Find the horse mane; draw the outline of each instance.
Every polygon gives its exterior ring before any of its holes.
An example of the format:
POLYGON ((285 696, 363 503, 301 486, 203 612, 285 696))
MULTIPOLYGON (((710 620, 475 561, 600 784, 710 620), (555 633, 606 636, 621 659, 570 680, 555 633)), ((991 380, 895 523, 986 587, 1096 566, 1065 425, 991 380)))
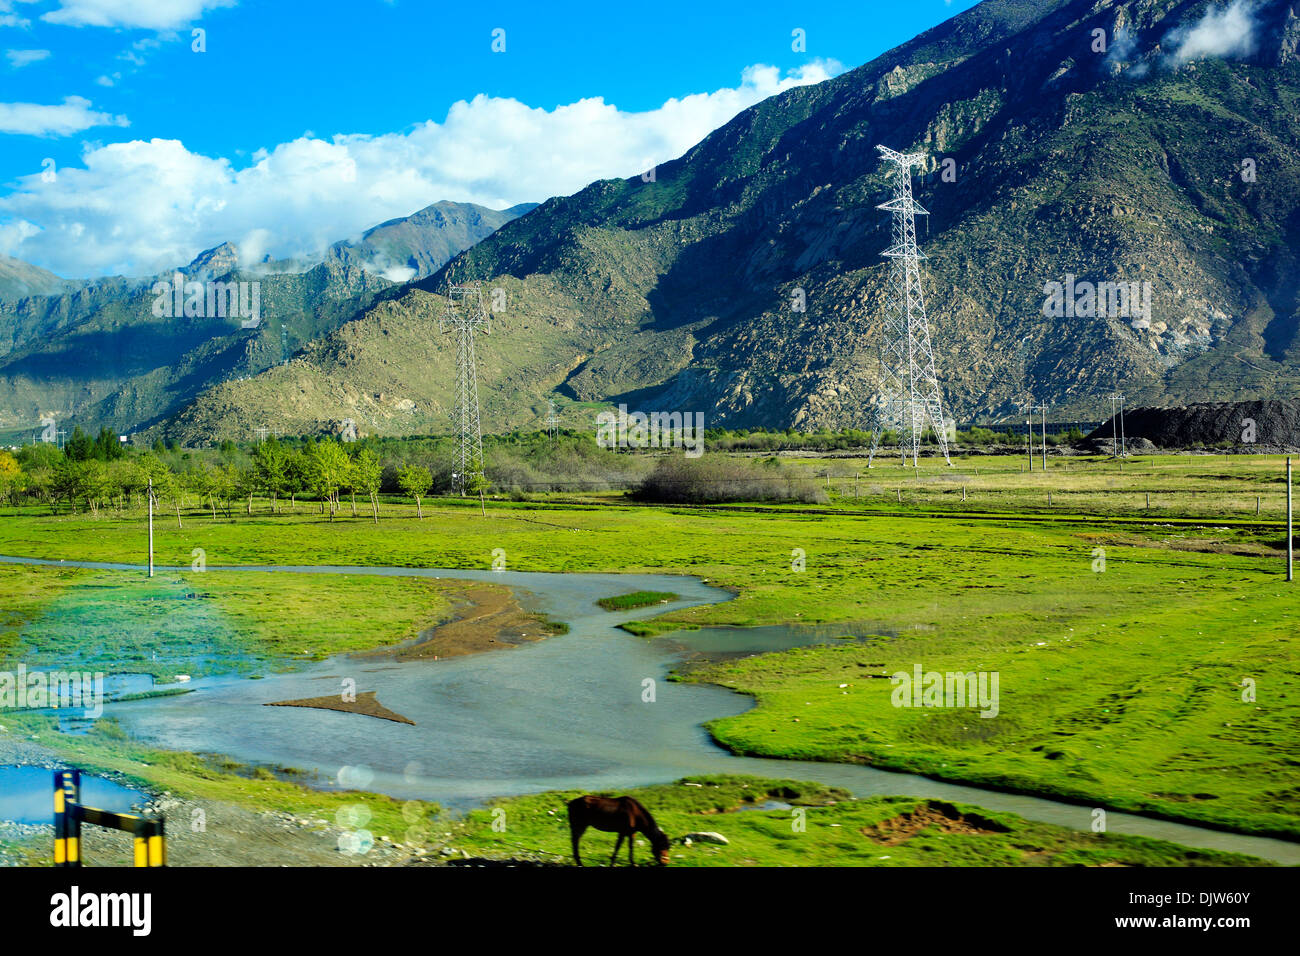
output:
POLYGON ((667 835, 657 823, 650 811, 642 804, 633 798, 629 798, 645 817, 646 828, 644 832, 649 836, 663 836, 666 842, 668 839, 667 835))

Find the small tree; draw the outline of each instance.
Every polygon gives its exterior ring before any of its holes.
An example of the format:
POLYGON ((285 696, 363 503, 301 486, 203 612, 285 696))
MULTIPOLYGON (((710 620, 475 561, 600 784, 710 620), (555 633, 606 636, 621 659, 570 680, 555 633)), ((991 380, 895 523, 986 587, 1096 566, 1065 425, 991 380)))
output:
POLYGON ((251 516, 253 499, 258 489, 263 487, 263 483, 255 467, 251 466, 247 468, 234 468, 234 484, 236 492, 239 496, 246 499, 246 514, 251 516))
POLYGON ((268 439, 255 447, 252 454, 253 466, 258 481, 268 496, 273 511, 277 511, 276 504, 277 495, 288 487, 288 479, 287 472, 289 457, 280 443, 274 439, 268 439))
POLYGON ((285 455, 283 490, 291 497, 291 510, 296 511, 296 498, 298 494, 305 493, 310 486, 310 476, 311 468, 306 455, 301 451, 294 451, 285 455))
POLYGON ((0 500, 11 501, 14 493, 22 487, 23 472, 18 462, 8 451, 0 451, 0 500))
POLYGON ((351 461, 339 443, 332 441, 322 441, 309 449, 307 455, 310 484, 322 497, 324 502, 329 504, 331 521, 337 511, 339 491, 350 480, 351 461))
POLYGON ((405 494, 414 498, 417 505, 417 517, 422 519, 422 498, 429 490, 432 484, 432 474, 427 467, 412 464, 404 467, 398 472, 398 484, 405 494))
POLYGON ((354 487, 358 488, 369 496, 372 506, 373 521, 378 524, 378 512, 377 503, 383 469, 382 464, 370 448, 362 448, 352 463, 353 481, 354 487))
POLYGON ((111 500, 117 489, 105 463, 92 459, 78 465, 82 472, 81 481, 81 489, 93 517, 97 518, 100 506, 111 500))
POLYGON ((95 444, 93 439, 81 430, 80 426, 75 426, 73 431, 65 443, 64 452, 67 458, 74 461, 83 461, 93 457, 95 444))
POLYGON ((480 499, 481 506, 485 517, 485 508, 484 497, 486 492, 491 485, 483 471, 471 472, 465 484, 466 493, 470 495, 477 495, 480 499))
POLYGON ((122 457, 123 453, 121 443, 116 433, 106 426, 102 426, 98 437, 94 442, 93 456, 97 459, 108 462, 114 461, 122 457))

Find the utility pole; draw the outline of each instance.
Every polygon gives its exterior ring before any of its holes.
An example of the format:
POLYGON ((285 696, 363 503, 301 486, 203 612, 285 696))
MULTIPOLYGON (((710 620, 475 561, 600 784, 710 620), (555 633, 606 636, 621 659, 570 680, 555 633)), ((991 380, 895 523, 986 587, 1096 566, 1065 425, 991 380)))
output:
POLYGON ((1033 445, 1032 422, 1032 417, 1027 419, 1027 443, 1029 471, 1031 474, 1033 470, 1033 445))
MULTIPOLYGON (((1042 415, 1042 470, 1045 472, 1047 468, 1046 447, 1046 404, 1041 404, 1034 406, 1028 406, 1031 411, 1036 410, 1040 411, 1042 415)), ((1032 426, 1030 429, 1030 440, 1031 448, 1033 443, 1032 438, 1032 426)))
POLYGON ((1125 430, 1124 427, 1124 396, 1121 392, 1119 396, 1120 437, 1121 447, 1121 453, 1123 458, 1127 458, 1125 430))
POLYGON ((154 578, 154 539, 153 516, 154 496, 151 476, 148 481, 148 523, 149 537, 148 574, 149 578, 154 578))
POLYGON ((909 443, 913 467, 919 469, 919 444, 927 421, 948 464, 952 465, 926 310, 920 263, 927 258, 917 247, 916 216, 928 216, 929 212, 912 198, 912 167, 926 168, 927 158, 924 153, 905 154, 877 145, 882 161, 890 164, 895 197, 877 208, 892 213, 891 243, 882 256, 891 260, 889 293, 884 322, 880 360, 882 381, 868 462, 870 468, 885 428, 898 428, 901 462, 906 468, 909 443))
POLYGON ((1287 457, 1287 464, 1287 572, 1287 582, 1293 581, 1293 539, 1292 516, 1292 465, 1291 458, 1287 457))
POLYGON ((1108 397, 1111 403, 1112 409, 1112 457, 1118 457, 1119 453, 1119 444, 1117 403, 1118 393, 1113 392, 1108 397))

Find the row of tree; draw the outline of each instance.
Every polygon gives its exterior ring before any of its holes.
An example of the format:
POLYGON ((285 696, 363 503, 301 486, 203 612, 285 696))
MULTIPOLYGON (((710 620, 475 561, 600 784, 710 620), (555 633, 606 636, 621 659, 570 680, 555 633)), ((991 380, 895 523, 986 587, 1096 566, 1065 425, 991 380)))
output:
MULTIPOLYGON (((350 450, 339 442, 323 441, 294 449, 273 440, 254 446, 246 464, 197 460, 184 470, 172 470, 153 452, 107 460, 92 456, 75 458, 49 446, 28 446, 17 457, 0 451, 0 500, 13 503, 20 498, 49 502, 57 509, 65 505, 74 512, 81 506, 95 516, 105 507, 124 509, 143 505, 151 488, 156 502, 170 501, 179 523, 187 498, 193 498, 216 517, 219 508, 229 513, 233 502, 243 500, 250 515, 255 497, 265 497, 277 514, 286 498, 295 510, 299 496, 316 499, 332 520, 340 509, 341 495, 349 495, 354 516, 358 494, 368 499, 377 523, 384 466, 373 449, 361 445, 350 450)), ((431 492, 434 478, 428 467, 408 463, 397 470, 396 481, 403 492, 413 498, 422 518, 422 498, 431 492)))

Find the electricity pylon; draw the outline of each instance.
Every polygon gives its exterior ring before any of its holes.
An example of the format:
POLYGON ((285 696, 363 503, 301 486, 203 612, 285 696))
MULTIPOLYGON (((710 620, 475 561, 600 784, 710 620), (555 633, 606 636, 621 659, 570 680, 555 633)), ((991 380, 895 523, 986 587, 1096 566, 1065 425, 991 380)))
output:
POLYGON ((453 490, 462 497, 481 476, 484 470, 474 339, 475 333, 490 333, 490 321, 484 306, 480 282, 455 284, 449 280, 447 288, 447 304, 445 314, 440 320, 440 331, 455 333, 457 373, 453 422, 458 438, 452 471, 453 490))
POLYGON ((548 415, 545 421, 550 439, 553 443, 557 437, 559 420, 556 411, 556 407, 553 400, 548 400, 548 415))
POLYGON ((1112 445, 1113 457, 1127 458, 1126 442, 1124 432, 1124 394, 1115 392, 1109 396, 1112 404, 1112 422, 1113 440, 1112 445), (1118 437, 1115 434, 1115 426, 1117 420, 1119 427, 1118 437), (1116 415, 1116 406, 1118 402, 1118 415, 1116 415))
POLYGON ((870 468, 885 428, 897 428, 902 464, 906 467, 909 445, 914 468, 918 466, 919 449, 926 422, 930 424, 947 463, 951 465, 939 386, 937 382, 919 263, 927 257, 918 250, 915 216, 929 214, 912 196, 912 167, 924 165, 925 153, 904 154, 883 146, 876 146, 883 161, 890 163, 895 197, 877 207, 892 213, 892 242, 882 256, 891 260, 888 294, 881 349, 882 380, 869 457, 870 468))

